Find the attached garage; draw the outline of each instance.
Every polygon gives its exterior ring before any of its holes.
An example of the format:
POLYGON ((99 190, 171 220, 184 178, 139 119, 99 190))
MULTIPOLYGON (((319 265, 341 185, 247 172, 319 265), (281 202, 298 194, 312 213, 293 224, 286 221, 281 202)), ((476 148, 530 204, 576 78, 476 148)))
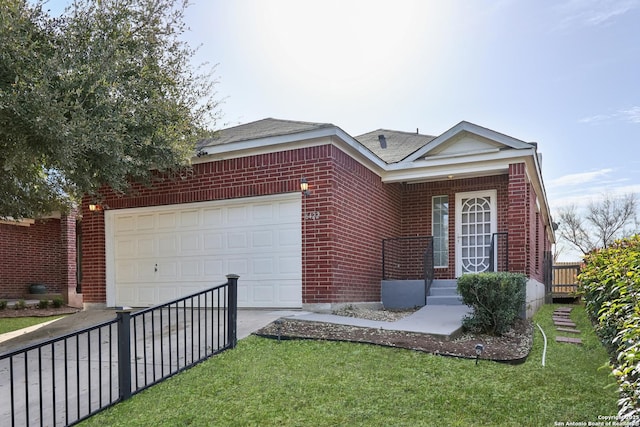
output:
POLYGON ((140 208, 105 210, 107 305, 141 307, 162 303, 217 284, 224 283, 226 274, 239 274, 238 303, 239 307, 269 307, 298 308, 302 306, 301 228, 301 199, 298 192, 278 195, 140 208))

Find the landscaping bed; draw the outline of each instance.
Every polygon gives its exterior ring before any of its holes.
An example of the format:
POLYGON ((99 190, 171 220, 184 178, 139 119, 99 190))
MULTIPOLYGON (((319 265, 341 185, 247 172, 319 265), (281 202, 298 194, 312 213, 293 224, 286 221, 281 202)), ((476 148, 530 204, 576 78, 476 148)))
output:
POLYGON ((69 314, 73 314, 79 311, 81 309, 64 306, 57 308, 54 307, 40 308, 36 306, 28 306, 23 309, 17 309, 10 307, 0 310, 0 318, 29 317, 45 317, 69 314))
MULTIPOLYGON (((525 361, 533 345, 533 325, 531 321, 518 319, 513 327, 501 337, 466 333, 454 339, 448 340, 436 336, 419 333, 360 327, 346 325, 282 318, 255 332, 259 336, 277 339, 310 339, 367 343, 385 346, 403 348, 440 355, 468 358, 476 358, 475 345, 481 343, 485 348, 479 359, 484 359, 512 363, 520 363, 525 361)), ((401 312, 381 310, 350 309, 349 312, 339 312, 335 314, 379 320, 394 321, 413 312, 401 312)))

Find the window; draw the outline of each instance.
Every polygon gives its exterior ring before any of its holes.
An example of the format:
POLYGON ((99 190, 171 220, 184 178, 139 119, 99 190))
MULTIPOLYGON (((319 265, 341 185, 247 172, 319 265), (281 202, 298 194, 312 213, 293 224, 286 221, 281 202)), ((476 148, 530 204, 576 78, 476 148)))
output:
POLYGON ((448 237, 448 227, 449 207, 448 196, 435 196, 432 200, 432 230, 434 249, 434 267, 448 267, 448 256, 449 252, 448 237))

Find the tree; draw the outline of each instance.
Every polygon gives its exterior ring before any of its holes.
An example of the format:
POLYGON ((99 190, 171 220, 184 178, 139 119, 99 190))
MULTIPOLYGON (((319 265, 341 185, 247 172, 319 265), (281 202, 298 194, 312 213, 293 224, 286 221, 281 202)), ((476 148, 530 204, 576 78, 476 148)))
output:
POLYGON ((585 212, 580 213, 574 204, 559 212, 559 236, 584 254, 589 253, 595 249, 609 247, 615 240, 629 236, 637 231, 636 221, 637 201, 635 194, 631 193, 623 196, 613 196, 607 193, 598 201, 594 201, 588 204, 585 212))
POLYGON ((0 183, 0 217, 30 217, 67 207, 84 195, 99 197, 99 189, 106 185, 117 192, 125 192, 131 182, 150 182, 152 169, 163 172, 174 171, 188 164, 198 140, 210 135, 218 115, 218 104, 215 100, 213 69, 202 73, 202 67, 193 70, 191 61, 195 53, 180 37, 186 29, 183 19, 188 0, 74 0, 61 17, 53 18, 43 11, 43 3, 32 5, 26 0, 4 0, 0 6, 0 169, 3 173, 0 183))

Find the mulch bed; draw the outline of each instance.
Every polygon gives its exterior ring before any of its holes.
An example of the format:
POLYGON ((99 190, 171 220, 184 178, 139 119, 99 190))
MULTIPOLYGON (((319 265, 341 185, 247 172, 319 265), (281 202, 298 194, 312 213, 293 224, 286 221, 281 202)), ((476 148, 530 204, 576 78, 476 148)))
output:
POLYGON ((485 335, 464 334, 455 339, 447 340, 432 335, 409 332, 388 330, 290 319, 280 319, 255 332, 259 336, 276 339, 308 339, 355 342, 402 348, 440 355, 476 359, 475 345, 479 343, 483 344, 484 350, 480 358, 488 360, 517 364, 525 361, 533 345, 533 325, 531 321, 519 319, 511 330, 501 337, 485 335))
POLYGON ((82 310, 79 309, 65 306, 59 308, 49 307, 45 309, 41 309, 37 307, 26 307, 26 308, 17 310, 11 307, 0 310, 0 318, 30 317, 45 317, 72 314, 82 310))

